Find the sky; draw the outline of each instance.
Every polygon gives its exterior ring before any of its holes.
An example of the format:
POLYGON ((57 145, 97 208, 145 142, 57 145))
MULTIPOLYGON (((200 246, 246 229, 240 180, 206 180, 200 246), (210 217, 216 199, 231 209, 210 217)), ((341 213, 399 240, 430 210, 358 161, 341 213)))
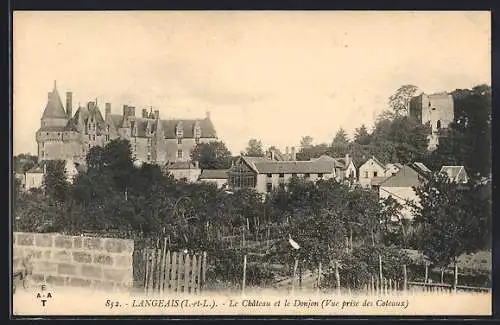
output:
POLYGON ((73 91, 73 113, 78 106, 97 99, 103 114, 105 102, 111 102, 113 114, 121 114, 123 104, 136 106, 136 116, 142 109, 152 107, 160 111, 161 118, 203 118, 208 110, 219 137, 235 155, 244 150, 250 138, 260 139, 266 147, 273 145, 283 150, 287 146, 299 146, 301 136, 312 136, 315 144, 330 143, 338 129, 342 127, 350 134, 363 123, 371 128, 377 115, 388 107, 388 97, 403 84, 414 84, 427 93, 453 90, 491 82, 490 12, 343 12, 339 11, 219 12, 147 12, 104 12, 15 12, 13 24, 13 153, 37 153, 35 134, 40 125, 40 118, 55 80, 64 104, 66 91, 73 91))

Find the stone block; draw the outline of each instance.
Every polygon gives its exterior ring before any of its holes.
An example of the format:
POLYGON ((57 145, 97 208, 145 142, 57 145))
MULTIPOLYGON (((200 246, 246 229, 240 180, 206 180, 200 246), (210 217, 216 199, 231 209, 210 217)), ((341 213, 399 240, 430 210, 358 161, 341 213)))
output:
POLYGON ((82 265, 81 268, 80 275, 84 277, 97 278, 101 278, 103 273, 102 274, 102 269, 100 266, 88 265, 82 265))
POLYGON ((70 249, 73 248, 73 237, 69 236, 67 236, 59 235, 55 237, 54 242, 55 247, 60 248, 66 249, 70 249))
POLYGON ((71 252, 67 250, 54 250, 52 254, 52 258, 55 260, 63 262, 69 262, 72 260, 71 257, 71 252))
POLYGON ((91 263, 92 261, 92 255, 88 253, 82 252, 73 252, 73 261, 81 263, 91 263))
POLYGON ((49 284, 54 285, 58 285, 62 286, 65 285, 65 277, 61 276, 57 276, 49 275, 50 276, 46 276, 46 282, 49 284))
POLYGON ((35 283, 39 284, 40 283, 44 283, 45 281, 45 276, 43 274, 37 273, 33 273, 31 276, 31 280, 35 283))
POLYGON ((54 236, 50 234, 36 234, 35 237, 35 245, 39 247, 52 247, 53 243, 52 237, 54 236))
POLYGON ((75 237, 74 238, 74 248, 77 249, 81 249, 83 246, 83 237, 79 236, 75 237))
POLYGON ((113 259, 111 256, 104 254, 97 254, 95 255, 94 256, 94 260, 93 258, 94 263, 98 264, 107 265, 113 265, 113 259))
POLYGON ((98 290, 102 290, 111 291, 114 289, 114 283, 109 281, 95 280, 93 280, 92 283, 92 287, 98 290))
POLYGON ((80 287, 91 287, 92 283, 92 281, 87 279, 77 278, 73 278, 73 277, 68 279, 67 283, 69 286, 80 287))
POLYGON ((36 273, 46 274, 55 273, 57 272, 57 263, 54 262, 37 260, 38 261, 33 261, 33 272, 36 273))
POLYGON ((101 238, 93 237, 84 237, 83 240, 83 248, 87 250, 98 251, 102 250, 102 240, 101 238))
POLYGON ((28 247, 24 249, 23 255, 24 257, 31 256, 31 258, 36 259, 41 259, 43 251, 34 247, 28 247))
POLYGON ((51 259, 52 253, 52 251, 50 250, 46 250, 44 251, 43 251, 42 255, 42 259, 47 260, 51 259))
POLYGON ((103 279, 106 280, 116 282, 124 282, 129 281, 130 275, 130 271, 128 270, 113 269, 109 269, 105 268, 104 270, 103 268, 103 279))
POLYGON ((114 266, 118 268, 132 268, 133 266, 132 256, 128 255, 119 256, 121 255, 114 257, 115 262, 114 266))
POLYGON ((26 246, 34 245, 34 234, 30 233, 18 233, 17 236, 17 245, 26 246))
POLYGON ((117 239, 113 238, 109 238, 104 241, 106 242, 105 243, 104 248, 106 252, 113 253, 123 253, 127 252, 129 253, 133 253, 133 249, 134 245, 132 240, 117 239))
POLYGON ((18 258, 20 258, 24 256, 24 251, 23 247, 15 246, 14 245, 12 253, 13 255, 13 259, 18 258))
POLYGON ((75 275, 76 273, 76 266, 71 264, 65 263, 59 263, 57 267, 57 273, 61 275, 75 275))

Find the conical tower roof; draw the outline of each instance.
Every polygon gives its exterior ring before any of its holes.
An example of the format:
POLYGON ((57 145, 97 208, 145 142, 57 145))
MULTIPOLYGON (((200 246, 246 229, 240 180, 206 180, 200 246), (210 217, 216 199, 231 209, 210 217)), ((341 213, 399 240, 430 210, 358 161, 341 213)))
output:
POLYGON ((42 119, 51 118, 67 118, 67 115, 64 108, 56 87, 56 82, 54 82, 54 87, 53 91, 48 93, 48 101, 42 116, 42 119))

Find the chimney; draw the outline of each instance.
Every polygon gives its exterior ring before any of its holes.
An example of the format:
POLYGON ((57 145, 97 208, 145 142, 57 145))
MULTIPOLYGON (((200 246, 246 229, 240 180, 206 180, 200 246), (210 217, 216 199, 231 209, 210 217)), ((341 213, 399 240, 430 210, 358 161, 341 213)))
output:
POLYGON ((291 160, 293 161, 297 160, 296 159, 295 147, 291 147, 291 160))
POLYGON ((123 116, 126 117, 128 116, 128 105, 123 105, 123 116))
POLYGON ((271 149, 270 151, 271 155, 271 160, 275 160, 275 154, 274 150, 271 149))
POLYGON ((105 115, 110 115, 111 113, 111 103, 105 103, 105 115))
POLYGON ((71 118, 72 116, 72 92, 67 92, 66 95, 66 110, 68 118, 71 118))
POLYGON ((154 113, 154 117, 155 119, 159 119, 160 117, 160 115, 159 110, 155 110, 154 113))
POLYGON ((148 113, 147 109, 142 109, 142 118, 148 118, 148 113))

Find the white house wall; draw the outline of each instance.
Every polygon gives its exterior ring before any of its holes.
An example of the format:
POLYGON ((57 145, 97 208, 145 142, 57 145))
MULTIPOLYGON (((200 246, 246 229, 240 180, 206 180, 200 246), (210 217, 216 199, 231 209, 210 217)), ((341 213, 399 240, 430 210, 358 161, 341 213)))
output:
POLYGON ((415 217, 411 207, 407 202, 407 200, 413 201, 414 203, 418 204, 420 200, 413 189, 408 187, 385 187, 381 186, 379 192, 379 199, 385 199, 390 196, 391 196, 398 202, 403 206, 401 213, 402 217, 411 220, 415 217))

